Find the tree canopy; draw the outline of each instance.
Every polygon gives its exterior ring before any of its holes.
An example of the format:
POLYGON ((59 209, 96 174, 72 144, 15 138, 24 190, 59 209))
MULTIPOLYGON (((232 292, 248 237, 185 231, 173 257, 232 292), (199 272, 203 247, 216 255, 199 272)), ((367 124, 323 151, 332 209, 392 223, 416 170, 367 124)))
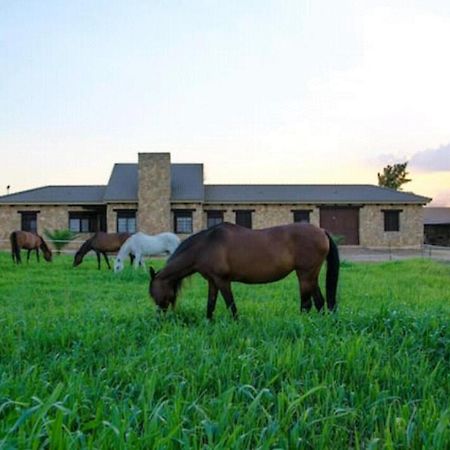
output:
POLYGON ((383 168, 383 172, 378 174, 378 184, 379 186, 391 188, 397 190, 401 190, 402 185, 411 181, 411 179, 406 177, 410 174, 406 170, 408 162, 399 163, 392 165, 388 165, 383 168))

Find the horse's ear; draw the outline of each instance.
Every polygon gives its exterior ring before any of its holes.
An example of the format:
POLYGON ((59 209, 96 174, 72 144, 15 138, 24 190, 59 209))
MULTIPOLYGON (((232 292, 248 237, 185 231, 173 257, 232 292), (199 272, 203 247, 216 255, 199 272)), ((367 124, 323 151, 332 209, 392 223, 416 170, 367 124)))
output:
POLYGON ((156 273, 153 267, 151 266, 150 265, 149 271, 151 280, 153 280, 155 278, 156 274, 156 273))

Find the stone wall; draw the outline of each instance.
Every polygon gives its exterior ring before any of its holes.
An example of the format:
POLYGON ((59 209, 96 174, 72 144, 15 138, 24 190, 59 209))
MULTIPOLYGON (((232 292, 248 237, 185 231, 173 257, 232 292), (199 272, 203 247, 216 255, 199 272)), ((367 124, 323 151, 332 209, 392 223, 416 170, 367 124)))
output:
POLYGON ((382 248, 396 247, 415 248, 421 247, 424 239, 423 218, 423 207, 420 205, 366 205, 360 209, 360 244, 362 247, 375 248, 377 247, 382 248), (384 215, 383 210, 390 210, 401 210, 400 215, 400 231, 384 232, 384 215))
MULTIPOLYGON (((10 249, 9 238, 10 233, 15 230, 20 230, 21 226, 21 216, 18 211, 39 211, 37 214, 37 230, 38 234, 44 235, 44 230, 67 229, 69 226, 69 212, 82 211, 87 210, 81 206, 57 205, 25 205, 27 206, 17 205, 12 206, 6 205, 0 205, 0 249, 10 249)), ((65 249, 72 250, 79 248, 80 244, 90 237, 92 233, 79 233, 76 239, 70 243, 65 249)))
MULTIPOLYGON (((252 226, 255 230, 294 222, 293 210, 310 210, 310 223, 319 225, 319 210, 316 206, 308 204, 247 204, 204 204, 204 210, 224 210, 224 221, 228 222, 235 223, 235 210, 252 210, 252 226)), ((204 212, 203 223, 206 228, 207 213, 204 212)))
POLYGON ((138 192, 138 203, 137 226, 138 230, 148 234, 154 234, 166 231, 172 228, 170 221, 171 216, 170 211, 171 182, 170 153, 139 153, 138 160, 138 175, 139 179, 138 192))

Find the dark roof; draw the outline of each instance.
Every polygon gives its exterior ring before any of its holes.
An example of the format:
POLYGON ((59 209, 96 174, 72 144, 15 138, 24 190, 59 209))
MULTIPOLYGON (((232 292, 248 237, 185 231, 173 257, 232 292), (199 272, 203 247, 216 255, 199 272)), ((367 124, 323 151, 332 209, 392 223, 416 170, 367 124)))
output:
MULTIPOLYGON (((374 203, 395 204, 425 204, 429 202, 429 198, 409 193, 371 185, 203 185, 203 164, 171 164, 171 200, 175 202, 241 203, 273 203, 358 204, 374 203)), ((107 186, 48 186, 15 193, 0 197, 0 203, 7 204, 44 203, 94 203, 98 204, 110 202, 138 202, 138 164, 115 164, 107 186)))
POLYGON ((132 164, 119 163, 114 165, 108 184, 105 191, 104 200, 105 202, 116 201, 121 202, 119 201, 127 202, 129 201, 138 202, 138 164, 132 164))
MULTIPOLYGON (((109 181, 107 186, 48 186, 24 191, 0 197, 0 204, 41 203, 93 203, 122 202, 138 202, 138 163, 119 163, 114 165, 109 181)), ((204 199, 203 176, 203 164, 171 164, 171 200, 176 201, 186 201, 200 202, 204 199)))
POLYGON ((203 169, 203 164, 171 164, 171 201, 204 201, 203 169))
POLYGON ((450 207, 425 207, 424 210, 424 225, 445 224, 450 224, 450 207))
POLYGON ((5 204, 50 203, 62 203, 66 204, 83 203, 102 203, 105 189, 105 185, 92 185, 88 186, 47 186, 28 190, 3 196, 0 197, 0 203, 5 204))
POLYGON ((205 202, 230 203, 273 203, 277 202, 310 203, 399 203, 425 204, 431 200, 427 197, 419 196, 414 194, 371 185, 205 185, 205 202))
MULTIPOLYGON (((171 199, 174 201, 203 201, 204 196, 203 181, 203 164, 171 164, 171 199)), ((138 164, 115 164, 112 172, 105 192, 104 201, 109 202, 131 201, 138 202, 138 164)))

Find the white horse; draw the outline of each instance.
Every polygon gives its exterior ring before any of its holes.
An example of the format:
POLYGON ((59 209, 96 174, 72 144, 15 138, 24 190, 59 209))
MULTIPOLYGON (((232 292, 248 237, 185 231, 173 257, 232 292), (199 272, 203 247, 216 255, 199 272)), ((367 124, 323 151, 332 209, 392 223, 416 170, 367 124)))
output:
POLYGON ((168 232, 161 233, 156 235, 148 235, 138 231, 137 233, 128 238, 121 247, 115 260, 114 271, 118 272, 122 270, 124 266, 124 261, 130 253, 134 255, 134 267, 137 268, 141 265, 144 265, 143 256, 153 256, 168 252, 169 254, 173 253, 180 243, 180 239, 175 234, 168 232))

